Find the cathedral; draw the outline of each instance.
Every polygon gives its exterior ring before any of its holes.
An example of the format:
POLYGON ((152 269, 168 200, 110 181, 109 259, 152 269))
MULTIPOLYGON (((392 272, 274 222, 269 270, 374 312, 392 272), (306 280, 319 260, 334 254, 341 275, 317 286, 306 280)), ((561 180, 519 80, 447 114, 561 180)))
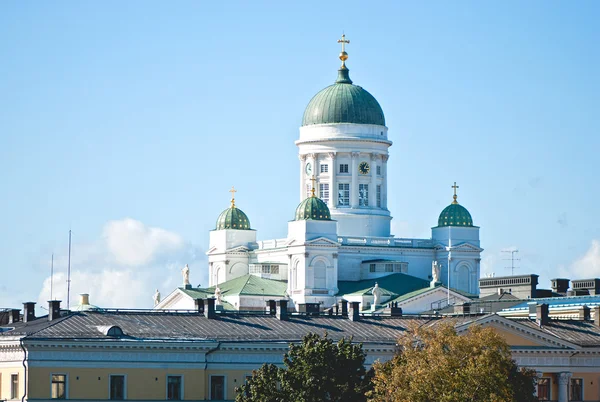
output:
POLYGON ((241 310, 263 309, 268 299, 287 298, 294 309, 299 310, 311 305, 325 311, 342 299, 361 302, 361 309, 375 312, 386 304, 408 301, 407 296, 428 295, 413 312, 421 312, 443 299, 448 303, 463 301, 478 294, 481 252, 478 229, 467 209, 458 202, 456 182, 452 202, 441 212, 429 239, 396 238, 391 232, 392 217, 387 205, 389 150, 393 143, 389 139, 383 111, 375 97, 352 81, 346 63, 348 56, 344 46, 350 42, 342 35, 340 61, 336 82, 320 91, 308 102, 296 142, 299 159, 299 201, 293 220, 289 222, 287 238, 259 240, 249 218, 235 202, 235 191, 232 187, 231 205, 217 217, 215 229, 211 231, 208 257, 209 288, 193 288, 184 274, 184 285, 161 301, 155 301, 155 308, 193 308, 193 299, 213 296, 222 308, 241 310))

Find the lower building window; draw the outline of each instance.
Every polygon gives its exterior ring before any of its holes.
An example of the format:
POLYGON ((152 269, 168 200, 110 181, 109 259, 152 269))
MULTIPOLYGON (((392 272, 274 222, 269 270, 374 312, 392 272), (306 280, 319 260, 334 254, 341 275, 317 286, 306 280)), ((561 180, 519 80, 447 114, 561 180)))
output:
POLYGON ((393 270, 394 264, 388 263, 386 263, 385 266, 385 272, 393 272, 393 270))
POLYGON ((381 185, 377 185, 376 188, 376 199, 377 207, 381 208, 381 185))
POLYGON ((167 376, 167 400, 182 400, 182 376, 167 376))
POLYGON ((369 205, 368 200, 368 184, 359 184, 359 206, 367 206, 369 205))
POLYGON ((540 401, 550 401, 550 379, 548 378, 540 378, 538 381, 538 386, 537 384, 538 391, 537 393, 539 402, 540 401))
POLYGON ((10 399, 19 399, 19 394, 18 389, 19 387, 18 374, 12 374, 11 377, 11 384, 10 382, 11 388, 10 399))
POLYGON ((110 398, 112 400, 125 400, 125 375, 111 375, 109 380, 110 398))
POLYGON ((329 204, 329 184, 327 183, 320 183, 319 186, 319 195, 322 200, 327 204, 329 204))
POLYGON ((583 401, 583 380, 581 379, 571 379, 571 396, 570 400, 573 401, 583 401))
POLYGON ((369 272, 374 273, 372 272, 376 272, 376 264, 370 264, 369 267, 369 272))
POLYGON ((347 164, 340 164, 339 167, 339 173, 348 173, 349 171, 348 167, 350 166, 347 164))
POLYGON ((62 374, 53 374, 51 377, 51 399, 66 399, 66 375, 62 374))
POLYGON ((349 206, 350 196, 350 184, 348 183, 339 183, 338 186, 338 206, 349 206))
POLYGON ((210 376, 210 400, 225 400, 225 376, 210 376))

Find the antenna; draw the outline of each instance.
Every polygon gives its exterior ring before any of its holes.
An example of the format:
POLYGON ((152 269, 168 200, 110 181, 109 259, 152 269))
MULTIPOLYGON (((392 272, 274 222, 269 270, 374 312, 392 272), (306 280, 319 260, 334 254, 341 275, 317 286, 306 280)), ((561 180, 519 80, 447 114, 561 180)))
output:
POLYGON ((69 230, 69 236, 68 257, 68 268, 67 289, 67 310, 71 309, 70 308, 70 294, 71 276, 70 278, 71 272, 71 230, 69 230))
POLYGON ((51 263, 51 278, 50 276, 51 282, 51 287, 50 292, 51 290, 50 299, 50 300, 54 300, 53 297, 53 254, 52 252, 51 263))
POLYGON ((520 261, 520 259, 516 258, 515 259, 515 254, 519 252, 518 248, 513 250, 502 250, 503 253, 511 253, 511 254, 510 258, 502 259, 506 261, 511 261, 511 266, 509 267, 504 267, 507 269, 511 269, 511 275, 514 275, 514 270, 519 267, 515 265, 515 261, 520 261))

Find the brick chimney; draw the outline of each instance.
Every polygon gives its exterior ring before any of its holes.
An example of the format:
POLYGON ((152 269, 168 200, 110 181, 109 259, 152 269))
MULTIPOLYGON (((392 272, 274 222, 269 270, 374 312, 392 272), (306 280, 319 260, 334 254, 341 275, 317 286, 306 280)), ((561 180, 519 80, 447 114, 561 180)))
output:
POLYGON ((360 318, 360 303, 355 301, 351 302, 350 303, 350 312, 349 317, 351 321, 358 321, 360 318))
POLYGON ((12 309, 8 311, 8 323, 11 324, 16 323, 20 321, 20 310, 16 309, 12 309))
POLYGON ((49 301, 48 318, 49 321, 52 321, 60 317, 60 305, 61 301, 59 300, 51 300, 53 301, 49 301))
POLYGON ((590 309, 594 312, 593 316, 594 323, 596 326, 600 326, 600 306, 595 306, 590 309))
POLYGON ((589 321, 591 317, 590 310, 591 309, 587 306, 586 305, 582 306, 578 313, 579 313, 578 316, 579 320, 585 321, 589 321))
POLYGON ((266 303, 266 310, 269 315, 276 315, 276 301, 274 300, 267 300, 266 303))
POLYGON ((287 307, 288 309, 288 300, 284 299, 280 300, 276 300, 276 316, 278 320, 285 321, 289 319, 287 307))
POLYGON ((539 326, 547 325, 549 322, 549 308, 548 304, 544 303, 536 306, 536 321, 539 326))
POLYGON ((341 307, 341 315, 344 316, 348 316, 348 301, 343 299, 340 301, 341 307))
POLYGON ((29 322, 35 320, 35 302, 26 302, 22 304, 24 305, 23 312, 24 312, 23 317, 23 321, 25 322, 29 322))

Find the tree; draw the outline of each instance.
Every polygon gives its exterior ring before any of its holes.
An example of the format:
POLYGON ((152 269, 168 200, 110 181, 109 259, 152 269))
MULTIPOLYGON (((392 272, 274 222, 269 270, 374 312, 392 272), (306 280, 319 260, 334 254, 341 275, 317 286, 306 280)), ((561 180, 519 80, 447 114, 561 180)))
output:
POLYGON ((288 352, 284 356, 283 363, 285 368, 279 368, 272 364, 264 364, 260 369, 253 372, 253 376, 246 383, 237 389, 236 402, 317 402, 324 401, 347 402, 357 402, 366 401, 366 393, 370 388, 370 378, 367 374, 364 366, 365 354, 362 348, 362 344, 353 344, 351 340, 342 339, 336 343, 325 333, 323 337, 310 333, 303 338, 301 344, 290 344, 288 352))
POLYGON ((465 335, 458 335, 453 326, 448 324, 434 327, 411 327, 400 337, 398 351, 392 360, 385 363, 375 362, 373 383, 374 388, 369 394, 370 401, 375 402, 531 402, 538 400, 534 397, 535 371, 518 368, 512 359, 508 345, 493 329, 473 325, 465 335))

